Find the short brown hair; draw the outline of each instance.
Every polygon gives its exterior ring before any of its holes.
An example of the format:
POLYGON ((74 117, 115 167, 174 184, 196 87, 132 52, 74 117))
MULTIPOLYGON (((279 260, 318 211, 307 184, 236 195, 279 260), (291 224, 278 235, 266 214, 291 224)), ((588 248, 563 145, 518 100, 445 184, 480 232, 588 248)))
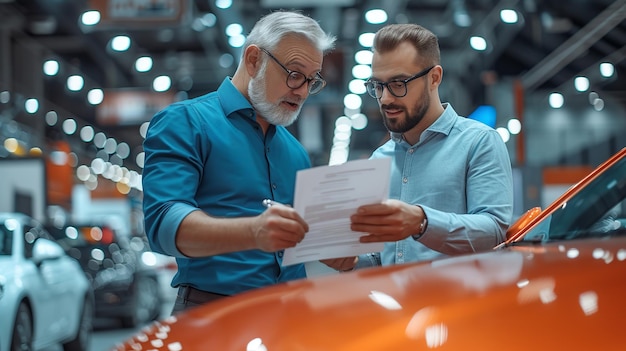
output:
POLYGON ((440 64, 440 51, 437 36, 429 30, 417 24, 390 24, 377 31, 374 40, 373 49, 381 53, 389 52, 394 49, 403 42, 409 42, 415 47, 419 58, 425 61, 426 65, 435 65, 440 64))

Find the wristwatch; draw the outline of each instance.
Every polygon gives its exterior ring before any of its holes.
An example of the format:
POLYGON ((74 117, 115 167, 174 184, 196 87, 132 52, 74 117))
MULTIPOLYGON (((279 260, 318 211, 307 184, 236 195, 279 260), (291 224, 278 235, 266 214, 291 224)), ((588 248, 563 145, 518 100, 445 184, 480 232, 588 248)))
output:
POLYGON ((428 219, 425 213, 424 212, 424 217, 421 223, 420 224, 419 232, 417 234, 413 234, 412 237, 415 240, 417 240, 421 238, 421 237, 425 232, 427 228, 428 224, 428 219))

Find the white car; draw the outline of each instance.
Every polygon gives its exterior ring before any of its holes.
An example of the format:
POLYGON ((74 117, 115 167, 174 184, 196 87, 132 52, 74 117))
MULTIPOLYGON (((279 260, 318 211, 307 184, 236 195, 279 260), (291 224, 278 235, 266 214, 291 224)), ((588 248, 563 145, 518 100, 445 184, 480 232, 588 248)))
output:
POLYGON ((65 351, 86 351, 91 339, 94 306, 92 290, 85 274, 76 260, 66 255, 61 246, 55 242, 40 224, 30 217, 15 213, 0 213, 0 350, 23 351, 35 350, 61 344, 65 351))

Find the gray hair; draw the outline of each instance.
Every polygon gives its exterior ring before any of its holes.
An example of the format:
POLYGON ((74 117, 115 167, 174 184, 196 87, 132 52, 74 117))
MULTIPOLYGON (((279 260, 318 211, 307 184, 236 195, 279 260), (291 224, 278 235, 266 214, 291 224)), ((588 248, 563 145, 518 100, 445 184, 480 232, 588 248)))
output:
POLYGON ((317 21, 300 13, 291 11, 276 11, 262 17, 255 25, 247 37, 244 48, 254 44, 269 50, 275 49, 279 42, 287 36, 294 35, 302 37, 306 39, 324 54, 334 48, 336 38, 332 35, 325 33, 322 29, 317 21))

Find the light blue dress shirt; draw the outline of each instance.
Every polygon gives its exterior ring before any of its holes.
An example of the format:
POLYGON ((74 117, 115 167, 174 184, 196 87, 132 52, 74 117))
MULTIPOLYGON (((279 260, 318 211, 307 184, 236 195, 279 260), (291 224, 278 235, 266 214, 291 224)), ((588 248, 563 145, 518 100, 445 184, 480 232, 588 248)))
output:
POLYGON ((390 198, 421 206, 428 219, 427 231, 417 241, 411 237, 397 242, 386 243, 383 252, 359 256, 358 268, 379 265, 387 265, 435 259, 441 257, 489 250, 504 240, 506 231, 512 220, 513 206, 513 188, 510 158, 504 142, 495 130, 484 124, 458 115, 450 104, 444 104, 445 111, 432 125, 423 132, 417 144, 409 145, 400 134, 391 133, 391 139, 372 153, 371 158, 392 157, 390 193, 390 198))
POLYGON ((187 284, 205 291, 228 295, 281 282, 306 277, 304 265, 281 266, 282 252, 268 253, 258 249, 200 258, 188 258, 177 249, 174 237, 182 220, 193 211, 201 210, 211 216, 228 218, 232 217, 255 216, 265 210, 261 200, 268 198, 286 204, 293 204, 296 172, 310 167, 310 160, 306 150, 285 127, 270 126, 265 136, 256 119, 256 114, 249 102, 234 86, 227 77, 216 91, 197 98, 176 103, 156 114, 151 121, 144 144, 146 158, 143 179, 145 228, 152 250, 177 258, 178 270, 171 285, 187 284))

